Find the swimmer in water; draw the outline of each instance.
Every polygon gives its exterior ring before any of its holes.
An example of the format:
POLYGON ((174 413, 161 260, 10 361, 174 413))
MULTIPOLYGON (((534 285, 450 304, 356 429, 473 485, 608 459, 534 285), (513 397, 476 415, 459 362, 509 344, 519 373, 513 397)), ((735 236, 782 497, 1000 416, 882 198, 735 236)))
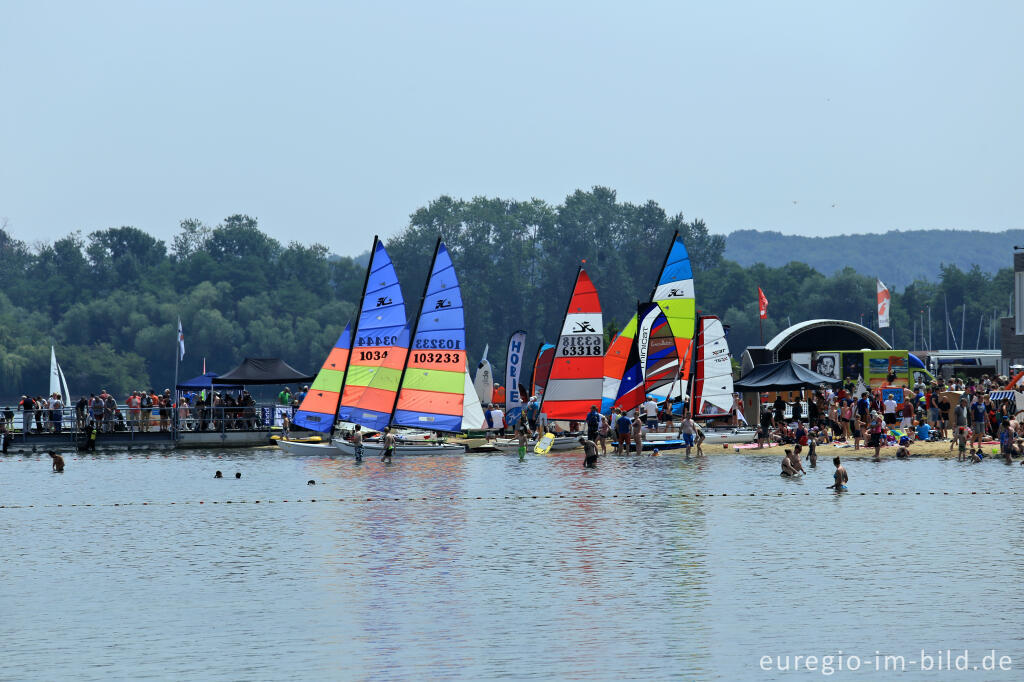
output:
POLYGON ((243 475, 239 472, 236 472, 235 477, 236 479, 240 479, 242 476, 243 475))
POLYGON ((584 450, 585 456, 583 464, 584 468, 595 468, 598 456, 597 451, 597 445, 593 441, 583 437, 578 439, 584 450))
POLYGON ((833 489, 837 492, 843 492, 848 490, 846 484, 848 481, 848 476, 845 467, 841 466, 840 459, 838 456, 833 458, 833 463, 836 468, 834 475, 835 484, 827 487, 829 489, 833 489))
POLYGON ((215 476, 214 477, 218 479, 221 478, 223 478, 223 476, 222 472, 218 470, 218 471, 215 472, 215 476))
POLYGON ((63 458, 59 455, 52 451, 48 453, 52 460, 52 472, 63 473, 65 464, 63 458))
POLYGON ((779 474, 784 477, 792 477, 797 474, 797 470, 793 463, 793 454, 791 449, 787 448, 786 447, 784 456, 781 462, 782 472, 779 474))
POLYGON ((660 452, 658 448, 654 448, 651 453, 652 458, 653 457, 660 456, 660 452))

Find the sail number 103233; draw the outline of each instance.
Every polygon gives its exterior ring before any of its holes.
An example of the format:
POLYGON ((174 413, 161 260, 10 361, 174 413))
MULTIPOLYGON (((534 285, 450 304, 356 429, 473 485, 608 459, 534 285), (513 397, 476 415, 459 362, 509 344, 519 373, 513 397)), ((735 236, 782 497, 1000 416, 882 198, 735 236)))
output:
POLYGON ((433 352, 414 352, 412 358, 415 363, 456 363, 460 361, 461 355, 457 353, 433 352))

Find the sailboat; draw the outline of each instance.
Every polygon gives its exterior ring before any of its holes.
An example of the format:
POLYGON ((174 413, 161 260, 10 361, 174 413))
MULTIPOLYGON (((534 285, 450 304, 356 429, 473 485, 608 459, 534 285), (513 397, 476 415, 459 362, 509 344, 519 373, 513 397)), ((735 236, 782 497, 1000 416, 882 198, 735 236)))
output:
MULTIPOLYGON (((343 397, 342 418, 378 431, 387 425, 421 431, 459 433, 465 428, 481 428, 484 416, 467 371, 464 309, 458 281, 450 255, 442 241, 438 238, 417 317, 410 336, 407 324, 394 337, 406 342, 401 367, 396 376, 388 372, 377 372, 368 381, 360 397, 353 396, 349 402, 343 397), (380 397, 383 390, 393 394, 392 403, 386 410, 363 410, 363 401, 371 401, 375 407, 383 407, 380 397)), ((398 438, 394 454, 409 455, 460 453, 466 451, 463 445, 425 439, 398 438)), ((381 440, 364 440, 363 451, 366 455, 380 455, 384 449, 381 440)), ((342 454, 355 455, 355 447, 350 440, 335 438, 333 444, 342 454)), ((347 382, 355 378, 355 360, 352 361, 347 382)), ((388 361, 392 363, 397 356, 396 345, 388 361)), ((361 333, 357 331, 357 344, 361 333)))
POLYGON ((478 365, 476 375, 474 381, 474 386, 480 403, 487 405, 492 404, 494 389, 493 374, 491 365, 487 358, 489 346, 485 345, 481 361, 478 365))
POLYGON ((51 347, 49 395, 59 394, 61 399, 62 404, 66 407, 70 405, 71 396, 63 371, 56 358, 54 346, 51 347))
POLYGON ((542 342, 539 346, 535 357, 535 361, 531 377, 531 388, 532 396, 538 398, 542 397, 547 378, 550 372, 551 363, 553 359, 555 348, 554 344, 544 343, 542 342))
MULTIPOLYGON (((294 425, 318 432, 328 434, 332 433, 335 425, 342 388, 350 354, 352 331, 350 323, 346 327, 329 353, 315 379, 308 390, 292 420, 294 425)), ((281 439, 277 441, 278 448, 293 454, 316 454, 316 450, 333 449, 329 436, 325 441, 320 437, 314 436, 313 438, 297 440, 281 439)))
MULTIPOLYGON (((692 269, 685 245, 677 230, 666 254, 658 281, 650 296, 650 302, 656 306, 672 336, 675 347, 675 355, 679 363, 679 370, 665 395, 683 394, 689 375, 689 367, 691 360, 691 344, 695 331, 696 312, 692 269)), ((650 326, 641 328, 641 319, 635 314, 609 346, 604 362, 603 383, 601 410, 605 415, 611 410, 619 393, 619 384, 625 371, 630 349, 639 330, 652 328, 655 320, 650 318, 650 326)))
MULTIPOLYGON (((711 315, 698 317, 695 345, 696 350, 690 403, 695 420, 728 417, 733 405, 733 380, 731 356, 724 327, 718 317, 711 315)), ((707 426, 703 428, 706 444, 724 444, 749 443, 756 439, 756 430, 745 425, 739 426, 707 426)), ((678 435, 673 433, 647 433, 644 439, 655 442, 674 441, 678 435)))

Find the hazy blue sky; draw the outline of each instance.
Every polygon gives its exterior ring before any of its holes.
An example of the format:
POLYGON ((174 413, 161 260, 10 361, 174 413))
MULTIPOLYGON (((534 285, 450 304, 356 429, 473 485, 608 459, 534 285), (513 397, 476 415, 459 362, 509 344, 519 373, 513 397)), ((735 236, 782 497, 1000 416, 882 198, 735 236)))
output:
POLYGON ((994 230, 1021 226, 1024 3, 859 2, 751 3, 533 2, 17 2, 0 0, 0 212, 14 235, 27 241, 130 224, 170 241, 181 218, 196 217, 212 225, 234 212, 256 216, 264 230, 281 240, 320 241, 342 255, 365 251, 374 232, 388 237, 403 228, 410 213, 440 194, 559 200, 574 189, 607 184, 627 201, 655 200, 671 212, 704 218, 716 233, 756 227, 810 235, 950 226, 994 230))

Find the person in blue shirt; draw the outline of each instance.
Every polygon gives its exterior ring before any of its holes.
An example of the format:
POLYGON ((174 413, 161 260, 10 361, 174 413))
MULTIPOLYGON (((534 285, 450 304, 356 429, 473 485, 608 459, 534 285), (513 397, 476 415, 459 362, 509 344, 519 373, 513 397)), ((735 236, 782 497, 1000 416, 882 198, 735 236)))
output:
POLYGON ((861 394, 861 398, 857 403, 857 414, 863 417, 867 416, 870 411, 870 402, 868 398, 868 394, 866 392, 861 394))
POLYGON ((928 441, 931 436, 931 428, 928 423, 924 421, 920 421, 916 431, 917 440, 922 441, 928 441))
POLYGON ((987 409, 981 397, 975 399, 970 408, 970 411, 973 423, 974 439, 980 450, 982 438, 985 435, 988 418, 987 409))
POLYGON ((619 412, 615 424, 617 440, 616 454, 628 453, 631 442, 631 421, 624 412, 619 412))

